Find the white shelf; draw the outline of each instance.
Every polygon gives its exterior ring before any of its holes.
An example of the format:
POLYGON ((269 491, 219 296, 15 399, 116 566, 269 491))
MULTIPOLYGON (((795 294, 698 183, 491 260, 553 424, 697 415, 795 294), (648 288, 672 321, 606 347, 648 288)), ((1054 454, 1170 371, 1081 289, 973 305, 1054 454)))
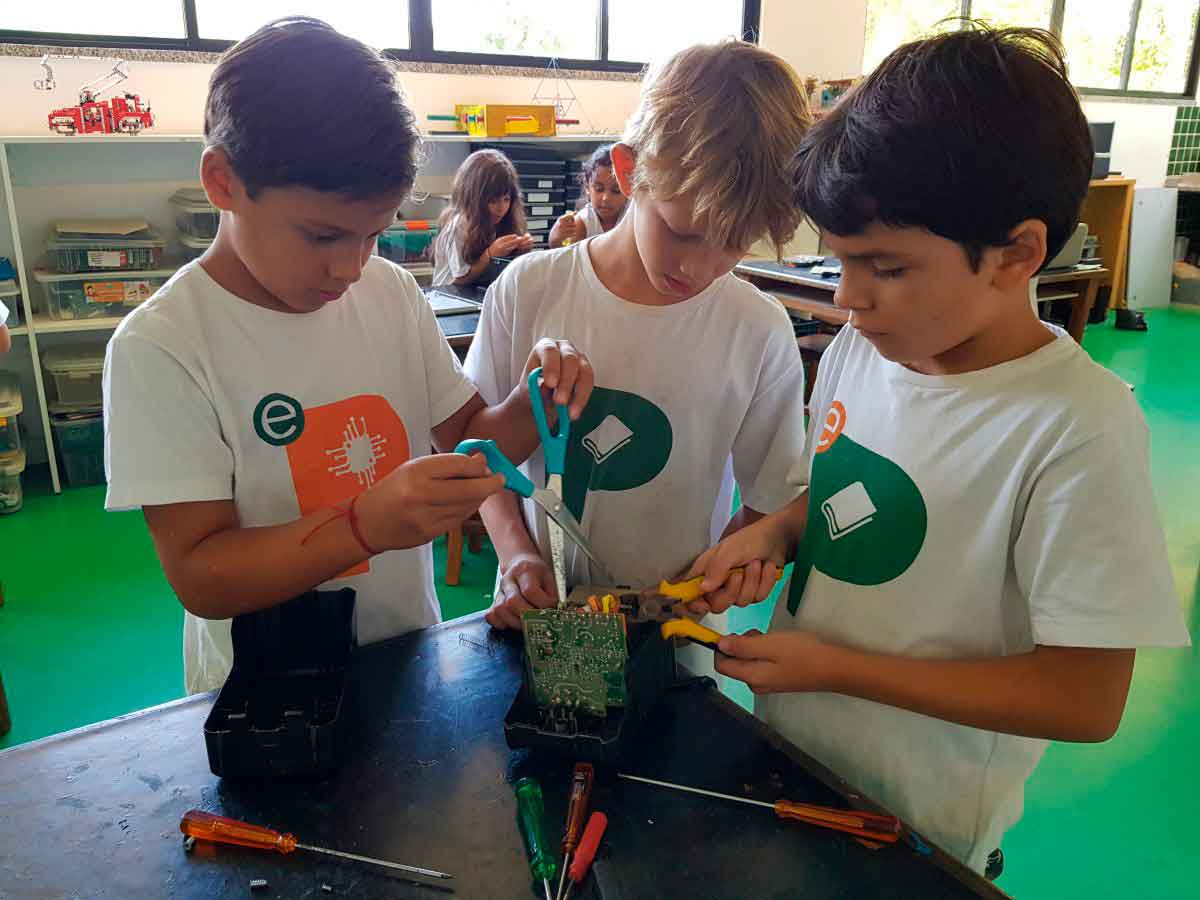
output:
POLYGON ((28 330, 26 326, 9 327, 9 332, 11 336, 22 336, 28 334, 28 330))
POLYGON ((65 143, 83 144, 108 143, 125 145, 142 142, 159 143, 202 143, 204 139, 202 135, 180 134, 145 134, 135 135, 94 134, 80 135, 0 135, 0 144, 42 144, 65 143))
POLYGON ((407 271, 415 277, 431 277, 434 272, 434 267, 429 264, 401 264, 407 271))
POLYGON ((38 334, 84 332, 114 330, 124 317, 99 317, 84 319, 54 320, 43 314, 34 315, 32 326, 33 331, 38 334))
POLYGON ((18 286, 18 288, 6 290, 0 290, 0 298, 3 298, 17 296, 21 296, 21 290, 18 286))
POLYGON ((561 134, 551 137, 517 136, 491 138, 483 136, 475 136, 464 134, 422 134, 422 140, 429 142, 509 143, 599 143, 616 142, 621 139, 621 135, 609 134, 561 134))

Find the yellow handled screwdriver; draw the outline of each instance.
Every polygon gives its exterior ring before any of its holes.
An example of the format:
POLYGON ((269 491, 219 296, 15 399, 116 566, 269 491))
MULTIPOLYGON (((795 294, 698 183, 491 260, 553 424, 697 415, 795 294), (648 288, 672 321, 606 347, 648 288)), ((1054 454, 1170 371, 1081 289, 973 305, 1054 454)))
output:
POLYGON ((286 855, 298 850, 304 850, 394 869, 438 879, 453 879, 452 875, 435 870, 401 864, 380 859, 299 843, 295 835, 194 809, 184 813, 180 823, 180 830, 186 835, 200 840, 279 852, 286 855))

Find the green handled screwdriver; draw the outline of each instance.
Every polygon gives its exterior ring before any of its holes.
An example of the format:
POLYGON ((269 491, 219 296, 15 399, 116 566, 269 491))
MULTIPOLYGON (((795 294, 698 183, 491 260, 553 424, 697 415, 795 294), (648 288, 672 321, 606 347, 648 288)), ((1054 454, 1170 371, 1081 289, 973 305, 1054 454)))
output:
POLYGON ((555 877, 557 866, 545 833, 543 795, 539 783, 530 776, 519 780, 514 786, 517 802, 517 819, 530 861, 530 869, 535 879, 541 879, 544 885, 546 900, 552 900, 550 882, 555 877))

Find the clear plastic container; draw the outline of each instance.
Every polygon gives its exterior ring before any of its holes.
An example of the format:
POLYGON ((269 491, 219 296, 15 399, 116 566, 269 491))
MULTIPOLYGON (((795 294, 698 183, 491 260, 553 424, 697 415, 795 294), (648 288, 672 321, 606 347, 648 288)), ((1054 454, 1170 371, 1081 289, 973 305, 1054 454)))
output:
POLYGON ((176 208, 176 225, 181 234, 210 241, 216 236, 219 220, 219 212, 209 203, 207 195, 202 188, 187 188, 176 191, 168 200, 176 208))
POLYGON ((90 414, 57 414, 50 417, 57 456, 67 484, 71 486, 101 485, 105 480, 103 452, 104 442, 103 418, 98 412, 90 414))
POLYGON ((161 266, 166 242, 149 228, 129 236, 100 234, 57 234, 49 239, 46 245, 52 267, 59 273, 152 270, 161 266))
POLYGON ((26 455, 23 449, 14 453, 0 454, 0 515, 12 514, 19 511, 23 504, 23 498, 22 475, 26 466, 26 455))
POLYGON ((38 269, 34 273, 34 280, 42 285, 45 298, 45 310, 51 319, 66 320, 120 316, 149 299, 173 274, 172 270, 159 270, 129 273, 113 273, 106 276, 57 274, 38 269))
POLYGON ((18 418, 23 410, 22 397, 19 380, 15 373, 0 371, 0 456, 15 453, 21 449, 21 441, 18 418))
POLYGON ((180 233, 180 240, 183 258, 189 261, 199 258, 212 244, 212 239, 199 238, 186 234, 180 233))
POLYGON ((438 233, 438 226, 432 222, 421 220, 409 220, 396 223, 380 235, 378 242, 378 255, 397 263, 411 263, 432 260, 433 245, 438 233))
POLYGON ((43 367, 54 387, 53 400, 57 401, 57 408, 98 408, 102 402, 102 376, 105 352, 105 344, 92 345, 81 345, 51 349, 42 354, 43 367))

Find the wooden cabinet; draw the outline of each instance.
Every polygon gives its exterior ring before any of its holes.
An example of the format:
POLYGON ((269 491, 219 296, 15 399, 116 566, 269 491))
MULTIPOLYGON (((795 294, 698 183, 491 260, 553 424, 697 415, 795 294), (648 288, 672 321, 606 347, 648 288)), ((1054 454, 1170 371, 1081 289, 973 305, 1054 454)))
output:
POLYGON ((1079 220, 1088 225, 1089 233, 1099 236, 1101 257, 1108 274, 1099 285, 1111 287, 1109 307, 1125 307, 1130 229, 1134 198, 1135 179, 1112 177, 1091 181, 1079 220))

